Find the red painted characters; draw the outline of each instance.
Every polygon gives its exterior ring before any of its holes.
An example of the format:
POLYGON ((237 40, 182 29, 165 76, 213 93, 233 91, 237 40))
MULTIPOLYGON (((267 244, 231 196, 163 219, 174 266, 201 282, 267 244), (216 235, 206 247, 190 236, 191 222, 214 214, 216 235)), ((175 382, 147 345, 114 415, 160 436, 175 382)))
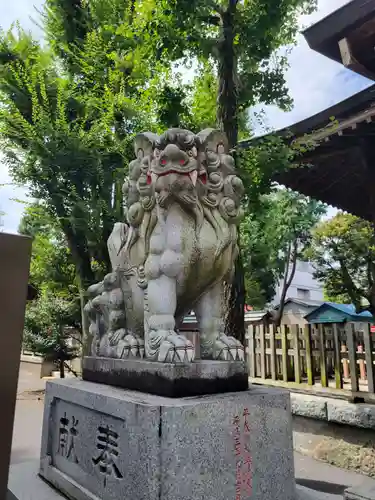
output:
POLYGON ((237 414, 233 420, 234 430, 233 435, 234 445, 234 449, 236 460, 236 489, 235 500, 247 499, 251 497, 253 488, 252 479, 252 459, 249 448, 249 443, 250 427, 248 418, 249 416, 249 412, 248 408, 244 408, 241 417, 237 414))

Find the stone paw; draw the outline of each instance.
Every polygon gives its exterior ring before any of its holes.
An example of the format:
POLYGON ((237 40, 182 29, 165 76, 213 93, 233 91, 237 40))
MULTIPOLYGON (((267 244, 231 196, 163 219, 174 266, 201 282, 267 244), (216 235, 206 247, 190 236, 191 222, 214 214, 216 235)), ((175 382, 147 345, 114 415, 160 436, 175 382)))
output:
POLYGON ((132 334, 126 334, 120 341, 117 348, 117 357, 121 359, 129 358, 134 357, 139 358, 143 358, 145 351, 144 340, 139 337, 132 334))
POLYGON ((182 363, 193 362, 195 355, 195 350, 193 344, 187 339, 184 336, 176 334, 174 331, 172 334, 168 335, 162 343, 159 352, 158 361, 168 363, 182 363))
POLYGON ((244 348, 240 342, 236 339, 225 335, 221 335, 216 341, 214 345, 214 358, 218 360, 231 361, 243 361, 245 356, 244 348))
POLYGON ((121 328, 114 331, 108 332, 108 339, 110 346, 114 347, 118 345, 120 341, 124 339, 126 335, 126 330, 123 328, 121 328))

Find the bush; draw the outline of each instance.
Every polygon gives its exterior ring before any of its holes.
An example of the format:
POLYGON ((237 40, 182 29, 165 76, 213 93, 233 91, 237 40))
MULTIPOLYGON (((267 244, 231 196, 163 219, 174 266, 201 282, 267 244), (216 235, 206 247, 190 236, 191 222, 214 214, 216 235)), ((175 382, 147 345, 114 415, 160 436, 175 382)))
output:
POLYGON ((59 368, 61 379, 65 376, 65 367, 67 362, 79 356, 80 352, 79 348, 70 344, 73 338, 71 330, 66 327, 70 325, 72 316, 72 305, 68 302, 60 298, 47 294, 28 304, 26 310, 23 342, 24 348, 39 354, 48 360, 55 362, 59 368))

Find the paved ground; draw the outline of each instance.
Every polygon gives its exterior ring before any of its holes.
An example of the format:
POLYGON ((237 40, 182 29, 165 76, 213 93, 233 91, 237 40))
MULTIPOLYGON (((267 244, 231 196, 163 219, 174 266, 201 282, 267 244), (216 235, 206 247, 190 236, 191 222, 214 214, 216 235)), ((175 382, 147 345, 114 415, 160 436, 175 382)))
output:
POLYGON ((20 371, 18 384, 16 410, 15 417, 11 462, 13 464, 38 458, 41 438, 41 426, 43 411, 43 401, 40 393, 45 387, 45 381, 38 378, 32 368, 28 369, 26 364, 22 364, 20 371))
MULTIPOLYGON (((40 391, 44 389, 45 383, 36 377, 33 372, 22 366, 20 372, 14 430, 11 463, 15 464, 38 459, 39 457, 43 409, 43 401, 40 396, 40 391)), ((365 482, 375 486, 375 480, 352 472, 345 471, 329 465, 295 453, 295 463, 297 483, 302 486, 309 488, 315 492, 321 492, 316 496, 316 500, 333 500, 342 499, 343 492, 347 487, 360 485, 365 482)))
POLYGON ((325 495, 320 498, 330 500, 342 499, 344 490, 349 487, 366 484, 375 486, 375 480, 363 475, 341 469, 299 454, 295 452, 295 471, 297 480, 297 484, 311 489, 317 492, 320 492, 325 495))

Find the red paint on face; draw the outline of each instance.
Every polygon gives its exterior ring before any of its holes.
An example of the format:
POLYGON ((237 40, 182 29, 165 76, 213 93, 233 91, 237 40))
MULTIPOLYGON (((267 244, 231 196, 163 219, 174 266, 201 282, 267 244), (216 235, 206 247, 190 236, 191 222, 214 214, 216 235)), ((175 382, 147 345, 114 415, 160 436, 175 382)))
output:
POLYGON ((200 173, 199 177, 202 183, 205 184, 207 183, 207 173, 205 172, 201 174, 200 173))
POLYGON ((162 165, 166 165, 167 161, 164 157, 163 159, 160 160, 160 162, 162 165))

